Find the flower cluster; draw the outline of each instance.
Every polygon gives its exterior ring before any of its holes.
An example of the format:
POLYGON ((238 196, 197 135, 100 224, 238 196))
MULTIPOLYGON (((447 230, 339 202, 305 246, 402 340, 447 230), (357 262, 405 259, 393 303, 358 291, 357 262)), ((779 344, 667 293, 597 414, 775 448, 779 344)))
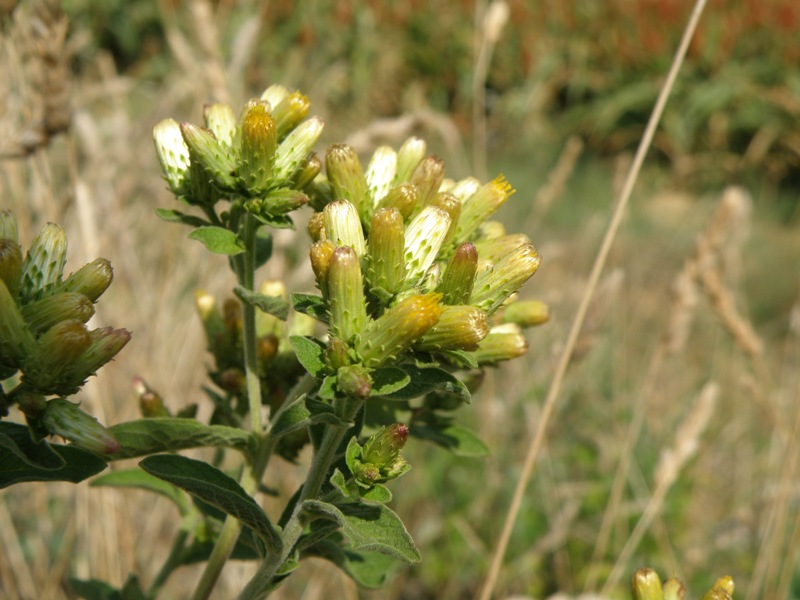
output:
POLYGON ((60 226, 47 223, 33 241, 24 259, 18 239, 17 224, 10 212, 3 210, 0 214, 0 382, 19 375, 19 383, 10 393, 0 396, 0 417, 5 416, 9 405, 16 402, 28 419, 29 424, 41 434, 58 434, 87 448, 98 451, 113 451, 115 443, 93 419, 62 399, 47 401, 46 396, 67 396, 76 393, 86 380, 120 351, 130 339, 130 333, 123 329, 104 328, 89 330, 86 324, 94 313, 94 304, 113 281, 111 265, 106 259, 98 258, 67 277, 63 276, 67 247, 66 234, 60 226))
POLYGON ((326 175, 317 175, 310 188, 311 205, 318 209, 309 222, 311 264, 325 304, 329 327, 328 366, 337 373, 339 391, 347 395, 365 396, 368 392, 370 370, 426 355, 432 361, 466 369, 495 364, 524 354, 528 345, 520 329, 547 321, 547 308, 540 302, 515 302, 517 290, 537 271, 540 256, 524 234, 507 234, 499 222, 487 220, 514 192, 502 176, 484 184, 471 177, 458 182, 445 178, 443 161, 428 154, 425 142, 412 137, 397 151, 385 146, 377 149, 365 169, 353 149, 342 144, 330 147, 325 156, 326 175), (359 366, 357 384, 353 384, 354 365, 359 366))

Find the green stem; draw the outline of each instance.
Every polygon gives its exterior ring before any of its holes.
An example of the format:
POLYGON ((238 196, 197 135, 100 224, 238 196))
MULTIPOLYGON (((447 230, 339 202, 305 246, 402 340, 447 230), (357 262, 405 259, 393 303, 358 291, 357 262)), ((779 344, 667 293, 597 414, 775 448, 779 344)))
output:
MULTIPOLYGON (((243 338, 245 373, 252 432, 259 437, 262 433, 261 402, 261 388, 257 360, 257 341, 255 321, 255 307, 248 303, 243 303, 243 338)), ((259 223, 251 214, 245 215, 243 236, 246 250, 243 254, 241 274, 239 274, 240 284, 248 291, 254 291, 256 256, 256 235, 259 223)))
POLYGON ((181 556, 184 550, 184 546, 189 536, 188 530, 181 529, 178 533, 174 541, 170 552, 165 562, 152 583, 147 594, 148 598, 156 598, 159 591, 173 571, 181 564, 181 556))
POLYGON ((225 520, 208 561, 195 590, 192 600, 205 600, 209 598, 218 578, 234 547, 241 529, 241 523, 229 515, 225 520))
MULTIPOLYGON (((264 597, 279 568, 283 565, 293 551, 304 530, 304 525, 301 518, 304 500, 317 498, 326 479, 331 465, 336 457, 337 451, 350 425, 337 426, 331 425, 327 428, 321 443, 314 456, 308 475, 289 521, 282 532, 283 550, 280 556, 270 556, 263 562, 254 576, 248 583, 239 596, 239 600, 259 600, 264 597)), ((363 405, 363 401, 359 402, 350 400, 351 404, 343 411, 344 420, 349 421, 356 415, 363 405)))

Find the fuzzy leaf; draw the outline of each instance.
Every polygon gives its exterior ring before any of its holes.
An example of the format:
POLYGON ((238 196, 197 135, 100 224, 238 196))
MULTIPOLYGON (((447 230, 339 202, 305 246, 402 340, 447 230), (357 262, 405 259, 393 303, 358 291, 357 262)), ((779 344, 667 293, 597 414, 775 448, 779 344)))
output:
POLYGON ((455 394, 468 403, 472 397, 464 383, 450 373, 437 367, 419 367, 409 364, 401 366, 410 379, 410 383, 398 391, 385 395, 386 398, 396 400, 410 400, 421 396, 433 391, 455 394))
POLYGON ((381 504, 353 503, 344 503, 336 505, 316 500, 306 500, 303 504, 303 509, 308 515, 327 519, 338 523, 354 550, 376 551, 412 564, 419 562, 421 557, 411 537, 399 517, 387 507, 381 504))
POLYGON ((312 338, 301 336, 290 336, 289 340, 295 352, 297 359, 307 371, 315 377, 319 379, 324 378, 326 366, 324 360, 324 350, 321 344, 312 338))
POLYGON ((383 586, 389 577, 393 576, 398 570, 400 563, 392 557, 376 552, 357 552, 351 548, 345 547, 331 539, 322 539, 304 551, 304 555, 316 556, 327 560, 338 566, 359 585, 368 589, 377 589, 383 586))
POLYGON ((340 425, 344 424, 342 420, 336 416, 333 408, 330 404, 306 397, 303 402, 298 402, 281 414, 271 430, 272 435, 279 436, 316 424, 322 424, 340 425))
POLYGON ((186 214, 176 210, 160 208, 156 208, 156 215, 163 220, 167 222, 177 222, 194 227, 202 227, 211 225, 205 220, 196 216, 186 214))
POLYGON ((5 450, 13 453, 16 457, 32 467, 47 470, 56 470, 66 465, 64 460, 46 441, 34 442, 28 427, 15 423, 0 421, 0 457, 5 450))
POLYGON ((446 423, 441 424, 420 424, 412 423, 410 430, 412 436, 427 440, 453 452, 456 456, 473 457, 486 457, 490 452, 488 446, 472 431, 458 425, 446 423))
POLYGON ((96 478, 89 485, 93 487, 130 487, 148 490, 166 497, 175 503, 182 517, 190 512, 190 504, 183 492, 175 486, 140 469, 137 468, 113 471, 96 478))
POLYGON ((386 367, 375 370, 372 376, 372 396, 385 396, 398 392, 407 386, 411 381, 411 377, 402 369, 394 367, 386 367))
POLYGON ((203 226, 197 228, 188 235, 189 239, 197 240, 204 244, 208 250, 213 253, 227 255, 236 255, 245 251, 244 245, 241 239, 233 232, 222 227, 212 226, 203 226))
POLYGON ((218 469, 204 462, 177 455, 160 455, 149 456, 139 463, 144 470, 158 478, 167 481, 196 496, 226 513, 236 518, 259 534, 269 549, 274 552, 279 552, 282 547, 282 538, 261 508, 252 497, 248 495, 236 481, 218 469))
POLYGON ((248 290, 241 286, 234 286, 234 292, 239 299, 243 302, 253 306, 265 313, 271 314, 281 320, 285 321, 288 317, 290 305, 283 298, 276 296, 269 296, 248 290))
POLYGON ((308 315, 324 323, 328 323, 328 318, 327 305, 325 301, 322 297, 313 294, 293 293, 291 297, 292 304, 295 310, 308 315))
POLYGON ((246 453, 252 449, 253 439, 250 433, 236 428, 219 425, 206 425, 192 419, 186 419, 165 417, 144 419, 114 425, 108 429, 121 445, 121 450, 109 458, 115 460, 142 456, 160 452, 175 451, 183 449, 199 447, 230 447, 246 453))

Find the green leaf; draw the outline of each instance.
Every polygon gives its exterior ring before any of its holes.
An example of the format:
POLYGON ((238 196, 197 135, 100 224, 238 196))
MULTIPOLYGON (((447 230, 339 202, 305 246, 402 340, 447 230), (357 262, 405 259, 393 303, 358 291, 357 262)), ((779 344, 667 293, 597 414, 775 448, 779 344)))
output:
POLYGON ((371 396, 384 396, 396 393, 406 387, 411 381, 410 375, 401 369, 396 367, 386 367, 375 370, 372 374, 372 378, 373 382, 371 396))
POLYGON ((328 323, 328 317, 327 304, 324 299, 320 296, 312 294, 294 293, 291 296, 291 301, 293 306, 296 311, 306 314, 324 323, 328 323))
POLYGON ((149 456, 139 463, 143 469, 154 476, 169 482, 194 495, 237 519, 260 535, 269 549, 276 553, 281 551, 282 545, 281 537, 259 505, 244 490, 236 481, 216 468, 204 462, 177 455, 162 455, 149 456))
POLYGON ((222 227, 212 226, 202 226, 191 232, 188 237, 191 239, 197 240, 204 244, 208 250, 216 254, 231 255, 239 254, 245 251, 244 245, 239 236, 233 232, 222 227))
POLYGON ((279 436, 316 424, 342 425, 347 424, 339 418, 330 404, 306 397, 303 401, 294 404, 279 416, 271 431, 272 435, 279 436))
POLYGON ((276 296, 269 296, 248 290, 238 285, 234 287, 234 292, 239 299, 243 302, 253 306, 265 313, 271 314, 281 320, 285 321, 288 317, 290 305, 283 298, 276 296))
POLYGON ((67 583, 70 592, 76 595, 76 597, 86 600, 122 600, 121 592, 104 581, 98 580, 81 580, 74 578, 68 578, 67 583))
POLYGON ((368 502, 372 502, 384 504, 390 502, 392 499, 392 493, 388 488, 383 485, 378 483, 373 485, 372 487, 366 490, 360 487, 358 487, 359 492, 362 499, 368 502))
POLYGON ((269 232, 267 228, 263 227, 258 229, 255 241, 255 266, 258 268, 266 263, 271 258, 273 249, 273 237, 269 232))
POLYGON ((290 217, 285 215, 255 214, 254 215, 259 222, 277 229, 294 229, 294 223, 290 217))
POLYGON ((290 336, 289 340, 295 352, 297 359, 308 372, 318 379, 322 379, 325 375, 326 367, 325 363, 324 350, 322 343, 313 338, 302 336, 290 336))
MULTIPOLYGON (((263 552, 259 552, 259 543, 254 533, 249 527, 243 527, 232 552, 230 558, 234 560, 255 560, 264 558, 263 552)), ((210 539, 206 540, 199 540, 195 537, 191 544, 181 553, 180 564, 185 565, 194 564, 200 562, 206 562, 209 558, 215 546, 215 541, 210 539)), ((261 546, 263 550, 263 543, 261 546)))
POLYGON ((303 504, 303 511, 310 516, 324 518, 336 522, 355 550, 375 551, 411 563, 419 562, 421 557, 411 537, 399 517, 387 507, 381 504, 353 503, 344 503, 336 505, 316 500, 306 500, 303 504))
POLYGON ((30 438, 27 427, 12 423, 0 423, 0 489, 18 483, 34 481, 63 481, 78 483, 102 471, 108 464, 96 454, 71 446, 43 443, 35 444, 30 438))
POLYGON ((438 353, 442 355, 451 363, 462 369, 477 369, 480 367, 473 353, 460 350, 445 350, 438 353))
POLYGON ((376 552, 357 552, 351 548, 345 547, 331 539, 323 539, 304 551, 304 555, 315 556, 328 560, 339 567, 359 585, 368 589, 377 589, 383 586, 389 578, 396 574, 399 568, 400 564, 397 560, 387 555, 376 552))
POLYGON ((108 429, 121 445, 121 450, 109 458, 115 460, 142 456, 160 452, 166 452, 198 447, 230 447, 247 454, 252 450, 253 440, 251 433, 236 428, 220 425, 207 425, 191 419, 164 417, 137 420, 112 426, 108 429))
POLYGON ((130 574, 126 580, 121 591, 121 600, 148 600, 147 596, 142 589, 138 578, 136 575, 130 574))
POLYGON ((410 432, 412 436, 432 442, 452 452, 457 456, 470 457, 484 457, 491 453, 487 445, 472 431, 461 426, 453 424, 419 424, 411 422, 410 432))
POLYGON ((409 364, 400 367, 410 376, 410 383, 398 391, 385 395, 386 398, 396 400, 410 400, 434 391, 455 394, 469 404, 471 397, 469 391, 463 382, 447 371, 436 367, 419 367, 409 364))
POLYGON ((177 222, 194 227, 201 227, 208 226, 209 222, 199 217, 186 214, 176 210, 160 208, 156 208, 156 215, 163 220, 167 222, 177 222))
POLYGON ((184 493, 171 484, 140 469, 139 468, 113 471, 96 478, 89 485, 93 487, 130 487, 148 490, 166 497, 176 504, 181 515, 183 516, 189 513, 191 508, 184 493))
POLYGON ((334 401, 337 396, 336 386, 337 380, 336 376, 331 375, 325 377, 318 391, 318 395, 322 400, 334 401))

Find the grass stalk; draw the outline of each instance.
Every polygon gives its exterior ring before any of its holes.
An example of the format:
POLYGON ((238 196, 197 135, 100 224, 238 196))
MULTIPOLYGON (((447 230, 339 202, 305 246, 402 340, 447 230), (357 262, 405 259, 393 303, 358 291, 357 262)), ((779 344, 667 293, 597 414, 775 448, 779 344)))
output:
POLYGON ((495 587, 515 522, 519 513, 526 488, 534 471, 535 464, 544 442, 545 434, 556 405, 562 383, 592 298, 628 204, 645 157, 651 145, 656 130, 706 3, 706 0, 696 0, 690 17, 666 78, 650 117, 609 224, 594 262, 587 285, 558 362, 540 415, 535 433, 527 452, 504 523, 501 534, 493 554, 489 570, 479 598, 483 600, 489 600, 495 587))

